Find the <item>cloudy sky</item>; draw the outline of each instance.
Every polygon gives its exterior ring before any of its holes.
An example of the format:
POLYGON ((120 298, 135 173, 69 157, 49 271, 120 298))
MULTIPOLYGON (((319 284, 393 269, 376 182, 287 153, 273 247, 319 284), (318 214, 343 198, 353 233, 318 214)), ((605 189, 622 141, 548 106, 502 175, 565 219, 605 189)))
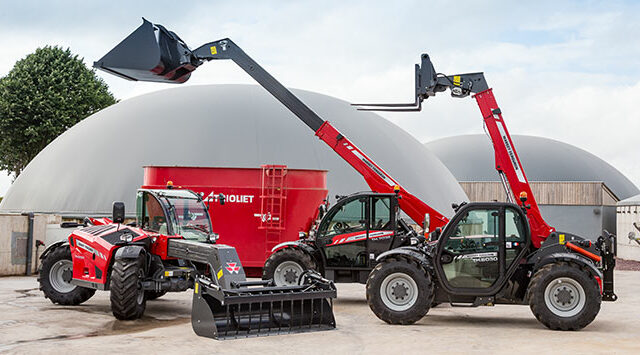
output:
MULTIPOLYGON (((90 65, 137 27, 143 16, 176 32, 192 47, 229 36, 286 86, 316 91, 352 102, 405 102, 413 100, 413 67, 422 52, 429 53, 437 71, 449 74, 484 71, 501 107, 512 134, 538 135, 573 144, 606 160, 640 186, 640 65, 640 2, 628 1, 400 1, 192 1, 182 4, 175 1, 57 1, 53 2, 0 0, 0 77, 9 72, 16 61, 43 45, 60 45, 79 55, 90 65)), ((483 133, 480 115, 474 99, 454 99, 445 94, 428 100, 420 113, 382 114, 423 142, 452 135, 483 133)), ((218 83, 252 83, 251 79, 230 62, 203 65, 186 85, 218 83)), ((123 99, 169 87, 162 84, 129 82, 100 72, 117 98, 123 99)), ((10 179, 0 172, 0 197, 9 189, 10 179)))

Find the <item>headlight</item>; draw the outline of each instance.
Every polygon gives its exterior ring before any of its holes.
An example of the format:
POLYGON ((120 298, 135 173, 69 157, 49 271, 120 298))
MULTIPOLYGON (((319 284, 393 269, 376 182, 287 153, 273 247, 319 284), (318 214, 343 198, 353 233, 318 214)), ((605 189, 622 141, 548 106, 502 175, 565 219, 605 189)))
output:
POLYGON ((129 243, 133 241, 133 235, 131 234, 126 233, 120 236, 120 240, 125 242, 129 243))

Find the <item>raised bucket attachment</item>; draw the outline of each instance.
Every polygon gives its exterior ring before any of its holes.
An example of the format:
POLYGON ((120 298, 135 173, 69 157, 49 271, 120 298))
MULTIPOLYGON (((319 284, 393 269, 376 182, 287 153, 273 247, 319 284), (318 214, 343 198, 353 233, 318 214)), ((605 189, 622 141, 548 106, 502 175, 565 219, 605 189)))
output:
POLYGON ((286 287, 272 287, 269 281, 249 281, 236 284, 236 288, 223 290, 209 280, 200 277, 195 284, 192 307, 192 327, 197 335, 221 340, 272 335, 276 335, 334 329, 336 325, 333 313, 332 299, 336 297, 336 288, 328 279, 312 280, 306 285, 286 287))
POLYGON ((222 244, 213 244, 181 239, 170 239, 168 245, 168 256, 176 258, 189 260, 200 265, 199 269, 209 269, 211 274, 197 276, 194 281, 194 289, 191 318, 194 332, 201 336, 217 339, 229 339, 334 329, 336 327, 332 299, 338 295, 334 284, 313 271, 308 271, 302 275, 299 286, 276 287, 271 280, 247 281, 244 270, 240 262, 235 248, 222 244))
POLYGON ((161 25, 155 25, 143 18, 143 24, 139 27, 103 57, 94 63, 94 67, 129 80, 135 80, 174 83, 183 83, 190 77, 190 73, 202 63, 191 52, 185 43, 174 33, 167 30, 161 25))

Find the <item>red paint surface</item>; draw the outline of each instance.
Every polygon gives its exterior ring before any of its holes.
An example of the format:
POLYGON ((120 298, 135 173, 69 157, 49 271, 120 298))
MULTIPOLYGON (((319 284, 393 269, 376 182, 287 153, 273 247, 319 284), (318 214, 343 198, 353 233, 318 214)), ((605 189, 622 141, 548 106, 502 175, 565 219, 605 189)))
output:
POLYGON ((260 276, 262 267, 273 246, 281 242, 298 239, 298 231, 308 232, 317 215, 317 208, 327 196, 326 171, 314 170, 287 169, 283 187, 286 200, 282 214, 283 222, 283 230, 269 231, 260 227, 262 180, 263 169, 259 168, 178 167, 148 166, 144 168, 144 179, 143 188, 166 188, 167 181, 172 181, 175 188, 190 189, 197 193, 202 193, 208 206, 214 232, 220 235, 219 243, 227 244, 236 248, 241 261, 249 276, 260 276), (208 201, 205 197, 220 194, 224 194, 227 198, 226 204, 220 205, 216 200, 208 201))

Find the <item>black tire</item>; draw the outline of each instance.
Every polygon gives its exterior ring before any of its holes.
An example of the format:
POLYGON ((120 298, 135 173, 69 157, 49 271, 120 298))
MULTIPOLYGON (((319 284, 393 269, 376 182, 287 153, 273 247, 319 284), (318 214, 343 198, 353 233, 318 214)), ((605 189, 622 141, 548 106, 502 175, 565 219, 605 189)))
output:
POLYGON ((63 245, 51 251, 42 262, 38 279, 39 285, 39 289, 43 291, 45 297, 51 300, 54 304, 67 305, 78 305, 88 300, 94 295, 96 290, 73 285, 68 282, 72 277, 72 258, 70 249, 68 245, 63 245))
POLYGON ((536 272, 531 280, 528 292, 528 301, 531 309, 536 318, 547 327, 553 330, 579 330, 591 323, 599 312, 601 303, 601 297, 598 283, 590 273, 574 264, 561 262, 543 266, 536 272))
POLYGON ((414 261, 402 258, 389 258, 379 263, 371 272, 367 281, 366 290, 367 301, 374 314, 382 320, 390 324, 400 324, 405 325, 412 324, 424 317, 428 312, 433 301, 433 284, 427 271, 414 261), (402 287, 402 295, 395 294, 397 287, 402 287))
POLYGON ((269 257, 265 263, 263 270, 263 280, 273 279, 277 286, 297 285, 299 278, 305 270, 316 270, 316 264, 312 258, 306 253, 298 249, 290 248, 285 248, 276 252, 269 257))
POLYGON ((144 268, 144 256, 141 256, 136 259, 119 259, 114 262, 111 275, 110 294, 111 308, 112 312, 117 319, 124 320, 131 320, 140 318, 144 313, 146 306, 146 301, 145 292, 142 288, 141 282, 143 281, 145 273, 144 268))
POLYGON ((145 292, 145 297, 147 301, 154 300, 161 297, 167 293, 167 291, 152 291, 148 290, 146 291, 145 292))

